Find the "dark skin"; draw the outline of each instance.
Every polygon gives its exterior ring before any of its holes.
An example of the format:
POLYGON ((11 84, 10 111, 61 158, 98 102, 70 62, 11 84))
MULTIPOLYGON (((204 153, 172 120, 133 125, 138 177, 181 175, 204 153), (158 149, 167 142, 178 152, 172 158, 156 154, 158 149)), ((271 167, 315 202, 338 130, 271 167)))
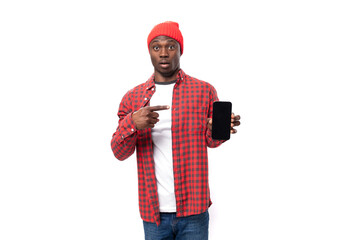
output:
MULTIPOLYGON (((180 58, 181 54, 180 49, 180 44, 175 40, 169 37, 165 36, 158 36, 151 41, 149 47, 151 61, 154 67, 155 82, 167 82, 175 80, 180 69, 180 58)), ((132 114, 132 118, 138 130, 150 128, 153 128, 158 121, 159 114, 155 111, 169 110, 171 106, 147 106, 140 109, 132 114)), ((231 119, 231 133, 234 134, 238 131, 233 127, 240 126, 240 116, 238 115, 232 114, 231 119)), ((212 119, 208 117, 207 122, 207 127, 212 131, 212 119)))
POLYGON ((170 81, 175 80, 180 69, 180 58, 181 54, 180 49, 180 44, 175 40, 169 37, 165 36, 158 36, 152 40, 149 46, 151 61, 154 67, 155 79, 156 82, 166 82, 170 81))

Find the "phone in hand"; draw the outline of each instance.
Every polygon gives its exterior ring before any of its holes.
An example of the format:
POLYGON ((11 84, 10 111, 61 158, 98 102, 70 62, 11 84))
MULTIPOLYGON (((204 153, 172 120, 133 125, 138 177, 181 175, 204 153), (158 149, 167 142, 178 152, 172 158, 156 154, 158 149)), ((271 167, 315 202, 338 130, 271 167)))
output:
POLYGON ((213 103, 212 128, 212 138, 218 140, 226 140, 230 139, 231 124, 232 104, 231 102, 223 101, 217 101, 213 103))

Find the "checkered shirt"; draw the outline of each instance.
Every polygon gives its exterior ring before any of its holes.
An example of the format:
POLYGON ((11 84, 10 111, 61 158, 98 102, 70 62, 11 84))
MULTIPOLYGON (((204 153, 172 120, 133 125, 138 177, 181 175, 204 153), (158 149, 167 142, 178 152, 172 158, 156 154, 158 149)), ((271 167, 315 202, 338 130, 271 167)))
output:
MULTIPOLYGON (((223 141, 211 139, 211 132, 207 127, 207 118, 212 117, 212 103, 218 100, 215 88, 210 84, 187 75, 180 69, 173 91, 172 113, 172 146, 174 179, 177 213, 178 217, 204 213, 211 204, 208 179, 208 160, 207 147, 218 147, 223 141)), ((159 205, 153 155, 153 145, 151 135, 151 129, 137 130, 132 118, 132 113, 145 106, 149 106, 149 102, 156 89, 153 74, 146 82, 137 86, 125 94, 120 104, 118 113, 119 119, 119 124, 116 131, 112 136, 111 145, 115 157, 120 160, 124 160, 133 154, 136 147, 137 157, 138 179, 139 207, 141 216, 144 221, 160 223, 159 205)))

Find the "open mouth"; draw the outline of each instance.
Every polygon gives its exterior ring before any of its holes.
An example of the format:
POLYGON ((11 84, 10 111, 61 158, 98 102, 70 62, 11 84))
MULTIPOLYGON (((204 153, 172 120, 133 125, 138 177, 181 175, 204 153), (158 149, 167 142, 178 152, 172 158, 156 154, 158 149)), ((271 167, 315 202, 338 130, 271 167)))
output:
POLYGON ((160 64, 159 64, 162 68, 166 68, 170 66, 170 63, 166 62, 160 62, 160 64))
POLYGON ((170 63, 160 63, 160 67, 164 68, 168 68, 170 65, 170 63))

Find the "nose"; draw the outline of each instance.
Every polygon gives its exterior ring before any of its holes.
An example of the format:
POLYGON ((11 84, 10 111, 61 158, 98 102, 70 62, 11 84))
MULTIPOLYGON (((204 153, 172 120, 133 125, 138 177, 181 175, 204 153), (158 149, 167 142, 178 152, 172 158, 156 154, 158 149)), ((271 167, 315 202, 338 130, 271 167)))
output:
POLYGON ((166 47, 164 47, 160 49, 160 57, 163 58, 169 57, 169 55, 168 51, 166 47))

